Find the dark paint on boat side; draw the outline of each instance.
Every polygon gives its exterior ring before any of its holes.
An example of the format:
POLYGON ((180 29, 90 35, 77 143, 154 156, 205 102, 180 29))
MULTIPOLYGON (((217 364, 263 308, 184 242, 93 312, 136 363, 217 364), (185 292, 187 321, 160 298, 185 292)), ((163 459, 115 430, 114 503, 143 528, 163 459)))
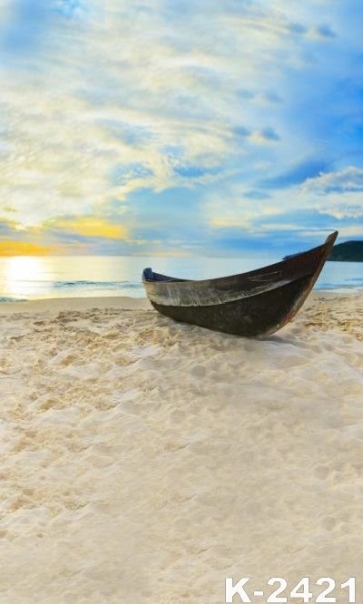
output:
POLYGON ((252 338, 268 336, 277 331, 294 317, 306 299, 314 285, 330 253, 338 233, 334 231, 326 240, 323 245, 290 257, 280 262, 249 272, 220 278, 204 280, 192 280, 178 279, 155 273, 149 267, 143 271, 143 283, 149 300, 157 311, 177 321, 198 325, 209 329, 252 338))

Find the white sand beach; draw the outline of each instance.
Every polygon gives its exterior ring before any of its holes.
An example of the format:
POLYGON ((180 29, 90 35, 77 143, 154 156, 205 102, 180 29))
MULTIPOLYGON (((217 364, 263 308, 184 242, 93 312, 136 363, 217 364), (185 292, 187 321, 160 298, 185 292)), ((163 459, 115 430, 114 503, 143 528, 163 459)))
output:
POLYGON ((314 583, 323 576, 336 580, 334 595, 338 604, 348 603, 348 592, 339 585, 350 577, 357 577, 357 602, 363 601, 363 540, 363 293, 344 295, 314 291, 294 321, 266 340, 248 340, 173 322, 157 314, 145 300, 110 298, 27 302, 0 305, 0 359, 1 439, 0 604, 222 604, 225 600, 225 577, 252 578, 246 587, 252 602, 266 602, 270 577, 285 577, 287 602, 303 602, 288 593, 302 577, 309 577, 314 599, 324 589, 314 583), (253 598, 253 590, 264 589, 266 596, 253 598))

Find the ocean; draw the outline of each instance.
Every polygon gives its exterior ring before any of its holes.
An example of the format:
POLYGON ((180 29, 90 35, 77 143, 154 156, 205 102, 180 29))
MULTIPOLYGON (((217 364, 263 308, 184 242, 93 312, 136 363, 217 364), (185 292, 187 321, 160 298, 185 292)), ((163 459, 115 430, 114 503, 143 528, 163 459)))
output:
MULTIPOLYGON (((191 257, 179 257, 103 256, 33 256, 19 257, 0 258, 0 302, 5 302, 48 298, 126 296, 141 297, 145 296, 141 280, 142 269, 149 266, 158 272, 180 277, 196 279, 209 278, 248 271, 280 260, 280 258, 255 257, 233 258, 191 257)), ((327 262, 314 289, 350 292, 363 289, 363 263, 343 262, 327 262)))

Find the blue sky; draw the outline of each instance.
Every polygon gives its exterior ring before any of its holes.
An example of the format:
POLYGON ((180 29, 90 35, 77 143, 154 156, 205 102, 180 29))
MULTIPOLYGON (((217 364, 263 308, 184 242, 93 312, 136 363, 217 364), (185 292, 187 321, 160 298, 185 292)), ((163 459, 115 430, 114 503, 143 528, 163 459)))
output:
POLYGON ((161 0, 146 1, 110 0, 0 0, 0 210, 1 254, 30 253, 169 254, 226 255, 269 250, 281 254, 318 244, 332 230, 339 229, 340 241, 363 238, 363 45, 362 41, 363 11, 361 0, 308 0, 298 3, 287 0, 161 0))

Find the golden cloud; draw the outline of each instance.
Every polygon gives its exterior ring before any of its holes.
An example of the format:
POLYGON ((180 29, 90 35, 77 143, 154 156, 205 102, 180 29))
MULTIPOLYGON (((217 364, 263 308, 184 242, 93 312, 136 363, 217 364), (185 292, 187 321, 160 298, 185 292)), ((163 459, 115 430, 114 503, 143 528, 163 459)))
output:
POLYGON ((54 253, 55 251, 53 248, 29 242, 26 242, 11 240, 9 241, 0 241, 0 257, 36 255, 46 255, 54 253))
POLYGON ((125 239, 127 236, 127 229, 122 225, 111 223, 102 218, 92 217, 77 217, 77 218, 64 220, 54 221, 53 226, 62 230, 65 231, 88 237, 116 239, 125 239))

